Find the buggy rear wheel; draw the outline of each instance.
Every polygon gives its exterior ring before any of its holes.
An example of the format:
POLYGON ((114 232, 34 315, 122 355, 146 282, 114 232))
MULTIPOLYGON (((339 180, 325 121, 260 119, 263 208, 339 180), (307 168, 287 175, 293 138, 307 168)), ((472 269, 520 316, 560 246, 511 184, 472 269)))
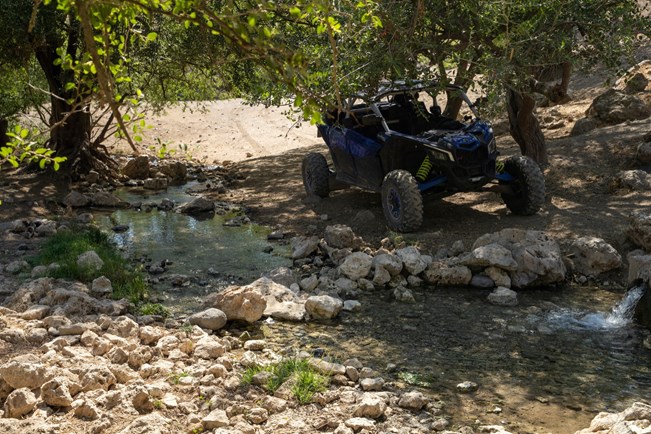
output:
POLYGON ((382 186, 382 204, 385 217, 389 227, 399 232, 411 232, 416 230, 421 226, 423 219, 423 210, 422 197, 415 178, 407 170, 395 170, 388 173, 384 178, 382 186))
POLYGON ((329 194, 329 178, 330 174, 326 159, 322 154, 316 153, 309 153, 304 158, 302 164, 302 176, 305 189, 308 195, 315 195, 321 197, 327 197, 329 194))
POLYGON ((538 212, 544 203, 545 193, 545 186, 544 177, 537 163, 530 158, 523 156, 514 156, 507 158, 504 162, 504 171, 513 176, 514 180, 508 182, 500 182, 511 186, 512 192, 501 194, 503 201, 511 212, 518 215, 532 215, 538 212))

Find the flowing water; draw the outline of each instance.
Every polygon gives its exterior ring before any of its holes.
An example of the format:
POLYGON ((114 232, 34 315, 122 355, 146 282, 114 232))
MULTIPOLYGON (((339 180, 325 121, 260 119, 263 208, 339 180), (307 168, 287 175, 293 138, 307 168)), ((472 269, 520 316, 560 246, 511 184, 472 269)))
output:
MULTIPOLYGON (((471 423, 476 418, 491 419, 498 424, 511 413, 511 417, 535 419, 533 415, 517 413, 538 411, 540 422, 512 429, 516 432, 542 432, 565 433, 586 425, 597 412, 620 410, 634 401, 651 398, 651 351, 648 347, 649 332, 638 327, 631 321, 631 312, 644 290, 635 288, 625 294, 607 288, 567 287, 519 291, 518 307, 497 307, 486 302, 489 290, 422 288, 414 291, 416 304, 400 303, 391 298, 388 291, 365 292, 357 295, 362 304, 362 312, 344 313, 334 322, 298 324, 270 321, 255 330, 287 348, 307 349, 339 359, 357 357, 399 387, 416 387, 466 409, 454 418, 460 423, 471 423), (454 387, 464 380, 479 384, 479 391, 472 398, 474 407, 499 405, 505 407, 504 413, 488 416, 483 409, 471 411, 454 387), (580 418, 574 425, 567 419, 580 418), (556 426, 549 421, 556 417, 556 426)), ((195 277, 188 286, 157 285, 161 299, 166 305, 185 312, 198 306, 202 296, 229 283, 248 283, 273 268, 290 264, 286 248, 275 243, 270 254, 265 229, 251 225, 224 228, 224 218, 217 216, 203 220, 172 212, 122 210, 101 219, 106 228, 119 224, 129 225, 127 232, 113 235, 115 242, 135 257, 148 257, 152 262, 169 259, 174 263, 166 273, 181 273, 195 277), (219 283, 210 279, 220 275, 219 283)), ((180 203, 189 199, 181 189, 146 199, 155 201, 168 197, 180 203)))

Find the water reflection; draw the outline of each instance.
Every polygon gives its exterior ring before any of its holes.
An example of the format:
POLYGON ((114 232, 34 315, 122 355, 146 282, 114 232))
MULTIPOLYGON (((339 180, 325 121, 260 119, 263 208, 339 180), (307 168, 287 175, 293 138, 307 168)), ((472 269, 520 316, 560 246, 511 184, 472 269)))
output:
MULTIPOLYGON (((224 220, 222 216, 210 214, 201 219, 172 211, 158 211, 154 208, 151 212, 138 211, 133 209, 119 210, 110 215, 99 216, 98 221, 101 226, 110 233, 113 241, 132 258, 147 257, 154 263, 170 259, 173 264, 167 272, 205 277, 207 270, 234 278, 239 283, 247 283, 259 277, 264 273, 278 267, 291 265, 288 247, 276 243, 270 244, 267 240, 268 229, 252 224, 236 227, 224 226, 224 220), (119 234, 109 230, 117 225, 129 226, 127 230, 119 234)), ((154 204, 165 198, 174 200, 177 205, 190 201, 192 197, 184 193, 182 188, 171 188, 166 191, 155 195, 150 194, 146 199, 154 204)), ((143 197, 131 191, 122 191, 117 194, 132 203, 142 201, 143 197)), ((184 288, 183 293, 206 293, 209 288, 198 292, 195 288, 184 288)), ((179 288, 168 288, 178 292, 179 288)))

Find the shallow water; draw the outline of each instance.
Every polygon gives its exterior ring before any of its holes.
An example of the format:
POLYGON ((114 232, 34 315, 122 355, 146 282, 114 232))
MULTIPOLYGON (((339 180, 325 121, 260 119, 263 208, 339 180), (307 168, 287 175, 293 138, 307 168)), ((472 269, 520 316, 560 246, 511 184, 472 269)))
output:
MULTIPOLYGON (((414 290, 416 304, 395 302, 388 290, 360 293, 362 312, 344 313, 334 322, 298 324, 266 321, 259 331, 286 348, 307 349, 339 359, 356 357, 401 387, 415 387, 461 406, 467 405, 454 389, 462 381, 475 381, 480 389, 471 399, 479 405, 512 407, 510 416, 517 419, 516 409, 539 405, 543 425, 548 427, 551 419, 557 418, 555 428, 538 429, 533 423, 512 432, 573 432, 573 425, 557 419, 566 411, 573 411, 587 423, 599 411, 619 411, 635 401, 651 397, 651 351, 641 343, 650 334, 630 321, 630 310, 641 291, 625 294, 605 288, 568 287, 519 291, 519 305, 515 307, 493 306, 486 301, 489 290, 467 289, 423 288, 414 290)), ((160 300, 177 311, 187 312, 200 304, 202 296, 219 288, 205 272, 209 269, 221 273, 221 283, 246 283, 279 266, 290 265, 287 248, 266 240, 267 230, 258 226, 224 227, 220 216, 203 220, 172 212, 120 210, 99 220, 108 228, 118 224, 129 224, 128 232, 113 235, 114 240, 134 257, 149 257, 153 262, 168 259, 174 262, 167 273, 182 273, 198 277, 189 286, 180 288, 158 285, 160 300), (263 252, 270 245, 275 249, 271 254, 263 252)), ((163 197, 173 198, 179 204, 190 199, 181 189, 149 197, 147 201, 160 201, 163 197)), ((470 412, 456 412, 453 422, 471 424, 478 414, 470 412)), ((510 414, 506 408, 503 415, 494 415, 495 423, 510 414)), ((134 195, 127 200, 144 200, 134 195)))
MULTIPOLYGON (((112 240, 132 258, 147 258, 147 264, 155 264, 168 259, 172 263, 160 277, 164 279, 168 274, 181 274, 194 277, 192 284, 180 288, 167 285, 159 285, 163 291, 158 296, 179 307, 193 308, 200 302, 199 297, 228 284, 249 283, 274 268, 291 265, 288 246, 267 241, 268 229, 254 224, 246 224, 238 227, 224 226, 225 216, 211 215, 206 218, 198 218, 170 211, 139 211, 134 209, 116 210, 110 215, 99 216, 98 222, 103 229, 108 231, 112 240), (119 225, 129 226, 127 231, 116 233, 110 229, 119 225)), ((162 199, 173 200, 177 206, 194 198, 184 193, 184 188, 175 187, 156 194, 149 194, 146 198, 130 191, 118 191, 122 199, 132 202, 160 203, 162 199)))

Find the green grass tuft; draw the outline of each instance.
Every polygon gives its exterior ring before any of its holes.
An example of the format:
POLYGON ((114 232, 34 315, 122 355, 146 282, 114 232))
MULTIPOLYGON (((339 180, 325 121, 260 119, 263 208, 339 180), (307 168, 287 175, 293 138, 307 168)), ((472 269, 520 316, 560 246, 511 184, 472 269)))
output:
POLYGON ((275 393, 282 385, 289 381, 292 384, 291 389, 293 395, 300 404, 307 404, 311 401, 315 393, 325 390, 329 381, 328 377, 319 373, 312 368, 306 360, 290 358, 292 359, 284 359, 279 362, 266 366, 252 366, 247 368, 242 377, 242 384, 250 385, 255 375, 261 372, 269 372, 271 375, 264 388, 271 394, 275 393))
POLYGON ((57 233, 48 239, 40 253, 35 257, 31 258, 32 265, 45 265, 55 262, 61 266, 48 272, 49 277, 72 279, 88 283, 94 279, 103 275, 111 281, 113 288, 113 299, 128 298, 131 302, 136 303, 144 299, 147 295, 148 287, 143 276, 140 272, 133 270, 111 243, 106 235, 96 228, 90 228, 78 231, 75 230, 57 233), (77 263, 77 256, 89 250, 95 251, 105 264, 100 270, 84 267, 80 267, 77 263))
POLYGON ((137 311, 138 315, 156 315, 161 316, 165 318, 169 316, 170 312, 166 307, 158 303, 145 303, 138 306, 137 311))

